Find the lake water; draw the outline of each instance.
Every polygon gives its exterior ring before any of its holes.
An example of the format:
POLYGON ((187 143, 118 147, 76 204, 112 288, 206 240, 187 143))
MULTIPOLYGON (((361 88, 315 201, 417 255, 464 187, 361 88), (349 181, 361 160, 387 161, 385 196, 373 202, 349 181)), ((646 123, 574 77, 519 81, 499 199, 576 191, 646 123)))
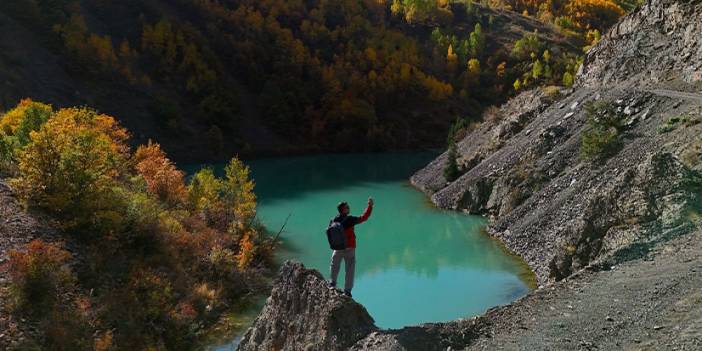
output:
MULTIPOLYGON (((498 243, 482 232, 485 222, 483 218, 435 208, 424 194, 413 188, 408 181, 410 175, 430 161, 436 155, 429 153, 383 153, 375 154, 327 155, 257 160, 250 162, 258 196, 258 218, 275 233, 291 215, 281 237, 283 246, 278 255, 281 260, 292 259, 301 261, 308 267, 318 269, 328 278, 330 252, 324 231, 329 220, 335 215, 337 202, 348 201, 353 215, 360 215, 370 195, 375 199, 375 205, 371 218, 357 227, 356 278, 353 294, 355 299, 366 307, 380 328, 394 328, 426 322, 445 321, 477 315, 494 306, 511 302, 527 293, 529 288, 523 278, 531 276, 524 263, 505 252, 498 243)), ((343 267, 339 277, 339 286, 343 286, 343 267)))

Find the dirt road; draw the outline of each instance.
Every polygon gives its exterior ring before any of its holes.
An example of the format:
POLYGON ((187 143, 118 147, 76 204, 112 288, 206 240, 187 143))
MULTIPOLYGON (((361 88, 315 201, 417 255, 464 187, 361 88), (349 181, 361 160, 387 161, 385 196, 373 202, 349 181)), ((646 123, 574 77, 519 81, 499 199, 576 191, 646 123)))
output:
POLYGON ((487 333, 472 345, 470 350, 702 350, 702 232, 698 231, 665 243, 654 249, 644 258, 617 265, 612 270, 598 272, 584 271, 554 286, 542 289, 498 313, 494 323, 486 329, 487 333))

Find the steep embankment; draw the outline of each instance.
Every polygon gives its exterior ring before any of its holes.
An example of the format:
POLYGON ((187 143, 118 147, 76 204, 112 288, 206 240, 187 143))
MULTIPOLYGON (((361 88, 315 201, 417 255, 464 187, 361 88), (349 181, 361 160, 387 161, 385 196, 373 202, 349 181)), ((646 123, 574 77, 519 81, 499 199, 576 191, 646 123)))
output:
MULTIPOLYGON (((668 230, 684 224, 686 203, 696 196, 698 177, 702 103, 701 84, 702 48, 699 35, 702 10, 699 3, 685 3, 670 1, 652 1, 614 27, 602 41, 588 53, 574 89, 557 100, 537 91, 524 93, 502 107, 496 122, 485 123, 459 143, 459 162, 465 173, 454 182, 446 182, 441 172, 448 156, 442 155, 411 178, 413 183, 432 196, 432 201, 441 207, 489 215, 492 219, 489 231, 527 261, 534 268, 541 283, 561 279, 603 257, 614 255, 625 256, 622 252, 632 245, 656 240, 668 230), (581 147, 582 135, 592 128, 586 106, 594 101, 611 110, 620 125, 611 157, 595 162, 582 159, 581 147)), ((592 118, 605 118, 602 111, 596 111, 592 118)))
MULTIPOLYGON (((540 91, 525 92, 503 106, 496 117, 468 134, 458 145, 459 162, 464 174, 451 183, 442 178, 447 157, 445 153, 412 177, 412 183, 432 196, 432 201, 440 207, 487 215, 491 220, 488 231, 530 264, 543 286, 525 298, 472 319, 371 332, 350 349, 358 350, 535 349, 698 349, 702 343, 700 332, 700 233, 697 229, 700 187, 702 112, 702 3, 652 0, 624 19, 589 52, 574 89, 550 96, 540 91), (587 135, 589 152, 581 151, 583 135, 587 135)), ((258 319, 252 330, 264 325, 276 325, 279 334, 293 329, 281 301, 269 298, 266 315, 258 319)), ((259 340, 246 337, 240 349, 263 349, 259 340)), ((278 338, 282 350, 306 349, 278 338)), ((280 280, 278 288, 290 288, 291 280, 280 280)), ((334 298, 314 300, 321 304, 338 303, 334 298)), ((310 320, 329 320, 329 315, 314 316, 310 320)))

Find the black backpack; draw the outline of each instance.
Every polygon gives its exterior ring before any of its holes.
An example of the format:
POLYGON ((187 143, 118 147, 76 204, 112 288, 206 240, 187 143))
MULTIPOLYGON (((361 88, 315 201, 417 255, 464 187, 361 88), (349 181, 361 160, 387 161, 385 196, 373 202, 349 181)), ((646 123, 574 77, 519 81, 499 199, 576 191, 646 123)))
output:
POLYGON ((340 222, 337 222, 332 219, 329 224, 326 230, 327 238, 329 243, 330 249, 335 250, 343 250, 346 248, 345 241, 345 234, 343 226, 340 222))

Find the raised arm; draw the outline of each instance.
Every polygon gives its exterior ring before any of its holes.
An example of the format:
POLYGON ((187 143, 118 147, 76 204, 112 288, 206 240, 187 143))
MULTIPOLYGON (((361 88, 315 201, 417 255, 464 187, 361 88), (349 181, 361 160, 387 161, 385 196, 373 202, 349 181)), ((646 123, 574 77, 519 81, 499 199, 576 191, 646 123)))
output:
POLYGON ((359 216, 355 224, 359 224, 365 222, 370 216, 371 215, 374 203, 372 198, 368 198, 368 203, 366 208, 360 217, 359 216))

